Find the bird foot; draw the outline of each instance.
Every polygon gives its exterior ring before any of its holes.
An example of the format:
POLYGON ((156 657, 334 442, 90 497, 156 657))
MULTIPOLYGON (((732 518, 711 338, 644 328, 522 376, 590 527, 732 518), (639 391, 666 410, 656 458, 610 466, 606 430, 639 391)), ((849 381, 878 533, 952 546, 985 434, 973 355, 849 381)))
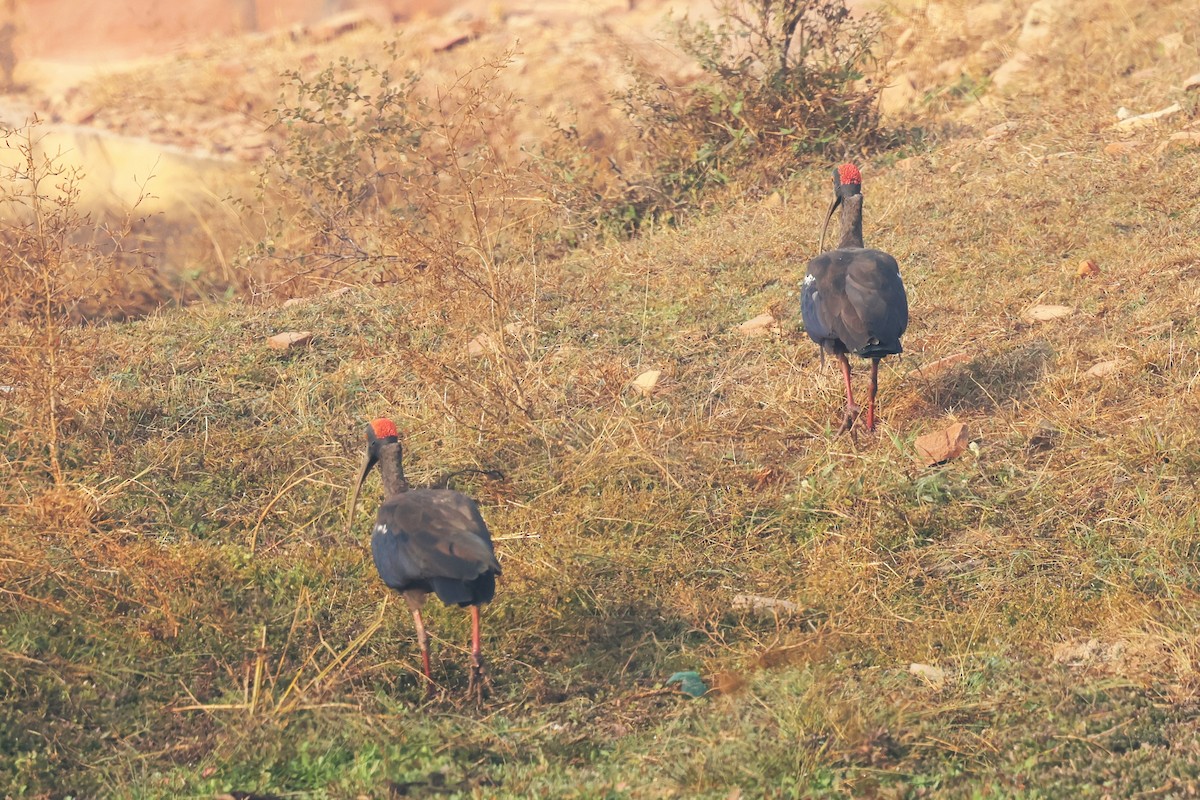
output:
POLYGON ((491 681, 485 670, 482 657, 473 655, 468 687, 468 695, 474 698, 477 705, 481 705, 491 688, 491 681))
POLYGON ((861 410, 859 406, 855 404, 847 404, 843 423, 839 430, 839 434, 852 430, 853 426, 859 415, 861 410))

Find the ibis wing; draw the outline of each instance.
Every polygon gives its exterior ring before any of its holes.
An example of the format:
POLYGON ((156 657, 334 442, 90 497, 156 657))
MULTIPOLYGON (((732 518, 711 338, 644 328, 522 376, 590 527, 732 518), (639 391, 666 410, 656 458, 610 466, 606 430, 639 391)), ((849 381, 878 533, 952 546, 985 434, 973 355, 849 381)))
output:
POLYGON ((495 557, 490 534, 475 502, 463 494, 448 490, 413 490, 390 498, 381 506, 372 540, 372 549, 376 565, 385 583, 397 588, 419 581, 442 579, 470 581, 488 572, 500 574, 500 567, 495 557))
MULTIPOLYGON (((907 296, 899 274, 898 265, 893 257, 881 251, 865 249, 847 252, 854 255, 845 262, 845 293, 849 303, 853 306, 866 334, 866 340, 889 343, 898 343, 907 326, 908 318, 907 296)), ((861 347, 851 347, 855 351, 861 347)))
POLYGON ((867 344, 869 337, 866 326, 847 292, 847 251, 835 250, 817 256, 809 263, 802 298, 801 309, 807 332, 812 339, 823 346, 836 348, 836 343, 840 343, 845 350, 854 351, 867 344))

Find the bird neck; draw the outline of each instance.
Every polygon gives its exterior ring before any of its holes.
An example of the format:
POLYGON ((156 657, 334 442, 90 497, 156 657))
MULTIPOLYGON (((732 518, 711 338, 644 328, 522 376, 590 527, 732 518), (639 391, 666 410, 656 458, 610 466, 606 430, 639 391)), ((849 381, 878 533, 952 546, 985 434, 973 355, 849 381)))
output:
POLYGON ((379 469, 386 497, 407 491, 410 487, 403 470, 402 457, 402 446, 397 442, 382 445, 379 449, 379 469))
POLYGON ((844 199, 841 208, 840 226, 841 230, 840 240, 837 249, 856 248, 863 248, 862 217, 863 195, 855 194, 844 199))

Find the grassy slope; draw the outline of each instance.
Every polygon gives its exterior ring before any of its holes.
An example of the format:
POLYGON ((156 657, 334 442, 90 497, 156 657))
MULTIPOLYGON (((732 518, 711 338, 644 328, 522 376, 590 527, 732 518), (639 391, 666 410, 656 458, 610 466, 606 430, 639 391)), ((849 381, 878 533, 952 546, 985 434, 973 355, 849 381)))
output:
POLYGON ((1127 160, 1103 154, 1111 107, 1166 105, 1195 53, 1164 59, 1154 42, 1176 22, 1138 17, 1108 61, 1088 48, 1109 32, 1094 22, 1049 63, 1057 83, 984 115, 982 126, 1007 118, 1020 126, 994 149, 957 137, 901 168, 865 164, 869 240, 900 258, 913 307, 909 360, 883 370, 883 433, 856 441, 833 435, 840 385, 787 318, 784 336, 746 340, 731 328, 766 308, 790 310, 827 190, 823 171, 798 177, 784 206, 745 207, 619 247, 580 253, 540 271, 520 371, 538 418, 480 415, 480 389, 448 386, 429 358, 461 363, 482 386, 504 385, 496 365, 458 357, 475 330, 441 320, 399 289, 366 290, 293 308, 203 307, 79 335, 95 379, 66 430, 66 487, 54 488, 6 446, 0 632, 0 783, 11 796, 208 796, 231 788, 345 797, 443 792, 450 796, 674 797, 783 796, 1022 796, 1182 794, 1200 781, 1196 668, 1198 412, 1200 174, 1197 150, 1154 152, 1169 130, 1140 135, 1148 145, 1127 160), (498 537, 505 577, 484 629, 496 686, 484 711, 457 703, 465 684, 465 614, 436 606, 430 614, 443 699, 422 707, 408 614, 377 585, 364 543, 367 511, 344 536, 344 491, 357 463, 362 421, 385 412, 401 423, 416 479, 467 463, 503 467, 508 483, 473 486, 498 537), (951 420, 966 421, 979 451, 929 470, 912 461, 912 439, 951 420), (695 668, 725 691, 695 702, 656 692, 666 675, 695 668), (789 599, 804 610, 778 616, 729 609, 739 592, 789 599), (263 336, 300 327, 319 332, 314 346, 292 356, 265 349, 263 336), (973 359, 926 381, 905 375, 912 366, 964 351, 973 359), (1030 325, 1021 314, 1034 301, 1074 306, 1070 318, 1030 325), (646 368, 664 369, 663 393, 636 399, 626 384, 646 368), (1118 373, 1097 381, 1082 372, 1109 357, 1124 360, 1118 373), (908 672, 913 661, 946 671, 939 685, 908 672), (1098 262, 1099 277, 1076 278, 1080 258, 1098 262), (1111 79, 1151 66, 1159 77, 1111 79))

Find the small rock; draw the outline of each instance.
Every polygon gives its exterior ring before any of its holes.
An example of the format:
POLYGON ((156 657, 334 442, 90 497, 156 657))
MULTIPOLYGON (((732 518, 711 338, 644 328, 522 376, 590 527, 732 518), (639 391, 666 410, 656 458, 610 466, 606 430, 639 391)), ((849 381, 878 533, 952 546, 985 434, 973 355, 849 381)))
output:
POLYGON ((1127 108, 1128 107, 1120 106, 1115 113, 1118 120, 1123 120, 1127 119, 1132 116, 1134 116, 1134 112, 1127 108))
POLYGON ((507 335, 518 338, 534 332, 534 328, 526 322, 517 321, 506 324, 503 329, 507 335))
POLYGON ((730 607, 735 610, 741 610, 753 612, 759 611, 797 613, 803 610, 802 606, 791 601, 756 595, 738 594, 731 598, 730 607))
POLYGON ((1063 0, 1037 0, 1029 8, 1024 19, 1021 32, 1016 44, 1018 48, 1027 52, 1038 52, 1043 44, 1053 35, 1055 26, 1062 14, 1063 0))
POLYGON ((1096 276, 1100 274, 1100 270, 1097 264, 1091 260, 1082 260, 1078 266, 1077 271, 1077 276, 1081 278, 1092 277, 1096 276))
POLYGON ((1113 156, 1129 156, 1145 145, 1137 141, 1123 141, 1121 142, 1113 142, 1105 146, 1104 151, 1107 154, 1113 156))
POLYGON ((966 57, 954 57, 941 62, 933 69, 934 73, 940 77, 949 80, 955 80, 961 76, 966 61, 966 57))
POLYGON ((968 353, 960 353, 941 358, 912 370, 908 373, 908 377, 913 378, 923 378, 927 379, 955 365, 972 360, 972 355, 968 353))
POLYGON ((978 148, 986 150, 993 148, 1002 141, 1010 137, 1021 126, 1016 122, 1005 122, 991 127, 987 130, 985 138, 979 143, 978 148))
POLYGON ((905 73, 895 77, 894 81, 882 90, 879 95, 879 110, 885 115, 894 115, 905 110, 918 97, 919 92, 915 83, 912 78, 910 73, 905 73))
POLYGON ((313 334, 310 330, 301 332, 286 332, 277 334, 267 339, 268 346, 273 349, 284 351, 295 349, 306 346, 313 340, 313 334))
POLYGON ((311 26, 308 31, 311 39, 316 42, 326 42, 331 41, 374 21, 370 13, 361 10, 340 13, 327 18, 311 26))
POLYGON ((1179 31, 1159 37, 1158 41, 1165 55, 1171 55, 1178 51, 1184 44, 1184 35, 1179 31))
POLYGON ((1125 649, 1125 643, 1121 641, 1109 643, 1103 643, 1094 638, 1085 641, 1065 642, 1055 645, 1052 650, 1052 657, 1054 662, 1073 667, 1090 666, 1120 660, 1125 649))
POLYGON ((440 53, 447 52, 470 42, 473 36, 469 31, 464 33, 456 33, 431 42, 431 49, 436 53, 440 53))
POLYGON ((754 337, 766 335, 776 326, 776 320, 770 313, 763 313, 743 323, 737 327, 737 331, 742 334, 747 336, 754 337))
POLYGON ((1200 147, 1200 132, 1196 131, 1182 131, 1171 134, 1164 146, 1164 149, 1184 149, 1196 147, 1200 147))
POLYGON ((480 357, 494 349, 495 345, 493 338, 489 333, 481 333, 472 339, 467 345, 467 355, 470 357, 480 357))
POLYGON ((1039 322, 1043 322, 1050 321, 1071 315, 1075 311, 1072 307, 1061 305, 1035 305, 1026 310, 1025 317, 1028 321, 1039 322))
POLYGON ((1084 376, 1090 378, 1102 378, 1115 372, 1121 367, 1124 362, 1119 358, 1114 360, 1103 361, 1094 365, 1085 372, 1084 376))
POLYGON ((914 446, 923 463, 927 466, 933 466, 957 457, 967 448, 969 438, 966 426, 962 423, 956 423, 944 429, 918 437, 914 442, 914 446))
POLYGON ((1000 137, 1009 135, 1019 129, 1020 123, 1013 121, 996 124, 986 131, 987 137, 1000 137))
POLYGON ((1182 110, 1182 106, 1177 102, 1170 106, 1156 111, 1128 117, 1117 122, 1114 127, 1123 130, 1132 130, 1156 124, 1161 120, 1182 110))
POLYGON ((97 105, 87 105, 82 107, 71 108, 64 116, 64 121, 70 124, 81 125, 87 125, 92 123, 103 108, 97 105))
POLYGON ((936 666, 918 663, 911 663, 908 668, 909 673, 925 680, 928 684, 934 688, 940 688, 944 685, 946 678, 946 671, 936 666))
POLYGON ((1002 0, 995 0, 987 2, 976 5, 966 15, 967 29, 973 36, 984 37, 998 32, 1003 28, 1007 27, 1006 23, 1012 9, 1010 5, 1002 0))
POLYGON ((310 302, 312 298, 304 297, 293 297, 283 301, 282 307, 289 308, 306 304, 310 302))
POLYGON ((661 370, 648 370, 638 375, 633 381, 632 385, 638 392, 644 396, 649 396, 653 394, 661 376, 661 370))
POLYGON ((1191 91, 1200 89, 1200 73, 1196 73, 1185 80, 1182 88, 1186 91, 1191 91))
POLYGON ((1012 84, 1028 70, 1032 63, 1032 58, 1024 52, 1018 52, 1003 63, 991 74, 991 82, 998 89, 1003 89, 1012 84))

